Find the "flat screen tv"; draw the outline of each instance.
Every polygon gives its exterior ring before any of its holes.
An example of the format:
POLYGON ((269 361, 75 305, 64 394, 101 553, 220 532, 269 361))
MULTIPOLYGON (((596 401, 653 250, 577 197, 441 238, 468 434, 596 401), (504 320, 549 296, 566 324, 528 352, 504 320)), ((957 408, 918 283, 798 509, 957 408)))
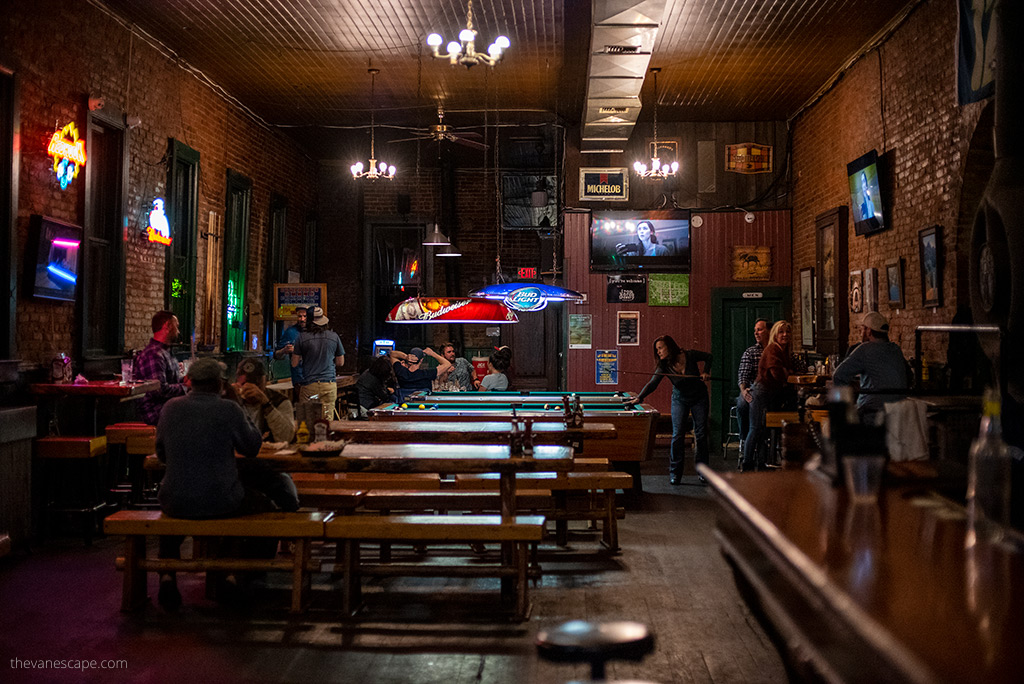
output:
POLYGON ((851 203, 856 235, 866 235, 887 229, 879 178, 880 161, 875 150, 871 151, 847 165, 848 179, 851 196, 851 203))
POLYGON ((690 212, 686 210, 628 211, 612 210, 592 212, 590 236, 590 262, 592 271, 639 271, 662 272, 689 272, 691 263, 690 234, 690 212))
POLYGON ((38 240, 32 283, 32 294, 37 297, 68 301, 75 301, 82 252, 81 245, 83 232, 81 227, 38 215, 32 215, 31 222, 38 240))

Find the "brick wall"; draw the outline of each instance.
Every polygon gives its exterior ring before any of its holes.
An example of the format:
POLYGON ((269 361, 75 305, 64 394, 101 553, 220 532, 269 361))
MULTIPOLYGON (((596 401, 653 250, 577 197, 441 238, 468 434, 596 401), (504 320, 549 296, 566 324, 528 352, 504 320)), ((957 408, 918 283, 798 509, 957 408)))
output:
MULTIPOLYGON (((874 148, 890 162, 891 179, 881 189, 890 191, 890 229, 866 237, 854 235, 852 211, 847 235, 850 270, 879 269, 880 311, 891 320, 891 339, 900 344, 908 357, 913 354, 915 325, 950 323, 964 287, 958 282, 956 246, 966 223, 960 216, 962 211, 973 213, 977 205, 961 207, 962 178, 972 135, 985 103, 959 107, 956 90, 956 1, 930 0, 919 5, 884 43, 855 62, 830 91, 795 119, 793 127, 793 280, 803 267, 816 266, 814 217, 838 205, 851 204, 845 165, 874 148), (922 306, 918 230, 935 225, 943 226, 943 306, 926 309, 922 306), (905 309, 889 309, 884 294, 886 260, 900 256, 905 261, 905 309)), ((925 337, 925 358, 945 363, 945 337, 925 337)), ((858 314, 851 314, 851 342, 859 340, 858 314)), ((846 293, 849 274, 840 272, 838 279, 846 293)), ((799 307, 794 300, 795 329, 799 329, 799 307)))
MULTIPOLYGON (((0 35, 12 38, 0 46, 0 66, 13 70, 20 86, 20 179, 17 223, 19 254, 25 255, 30 214, 42 214, 80 225, 84 222, 84 172, 63 192, 55 182, 45 145, 56 124, 74 121, 84 136, 90 95, 104 97, 106 111, 140 116, 142 123, 129 131, 125 249, 126 269, 125 346, 141 348, 150 338, 149 317, 165 305, 164 280, 165 248, 145 241, 141 232, 153 198, 164 194, 167 174, 165 155, 170 137, 181 141, 200 152, 199 233, 206 232, 210 211, 225 216, 226 169, 232 169, 253 179, 250 228, 247 302, 264 302, 270 201, 272 193, 287 198, 288 269, 301 270, 305 224, 315 207, 317 166, 289 139, 264 127, 160 51, 92 4, 67 0, 42 0, 30 3, 14 3, 0 14, 0 35)), ((77 332, 75 305, 32 298, 22 290, 17 305, 17 343, 21 359, 43 363, 59 350, 75 349, 77 332)), ((196 327, 202 330, 205 303, 206 241, 198 240, 196 327)), ((23 282, 24 255, 19 261, 19 288, 23 282)), ((215 340, 220 345, 218 319, 215 340)))

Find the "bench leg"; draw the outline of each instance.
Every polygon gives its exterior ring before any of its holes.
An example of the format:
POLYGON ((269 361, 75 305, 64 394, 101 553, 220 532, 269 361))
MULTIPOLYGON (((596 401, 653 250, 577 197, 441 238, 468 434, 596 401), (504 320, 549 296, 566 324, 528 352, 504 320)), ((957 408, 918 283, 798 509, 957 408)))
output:
POLYGON ((619 552, 617 521, 615 498, 615 490, 603 490, 604 499, 605 517, 603 536, 603 542, 609 550, 615 553, 619 552))
POLYGON ((125 565, 123 573, 122 612, 132 612, 141 608, 147 600, 147 572, 140 567, 140 561, 144 559, 146 550, 145 536, 140 535, 126 536, 125 559, 125 565))
POLYGON ((310 544, 308 539, 299 538, 294 540, 294 551, 293 555, 291 613, 295 614, 303 612, 306 602, 306 597, 310 587, 310 576, 306 569, 310 558, 310 544))
MULTIPOLYGON (((555 540, 557 545, 561 547, 568 547, 568 522, 563 514, 555 522, 555 540)), ((568 512, 567 501, 567 492, 563 490, 553 491, 555 502, 555 510, 564 514, 568 512)))
POLYGON ((516 579, 516 601, 515 616, 518 621, 524 621, 527 619, 529 610, 527 570, 528 564, 528 548, 526 543, 520 542, 516 542, 514 551, 517 574, 516 579))
POLYGON ((360 544, 358 540, 337 540, 342 549, 344 572, 342 595, 342 604, 343 612, 346 617, 353 615, 360 599, 361 579, 359 573, 359 566, 360 544))

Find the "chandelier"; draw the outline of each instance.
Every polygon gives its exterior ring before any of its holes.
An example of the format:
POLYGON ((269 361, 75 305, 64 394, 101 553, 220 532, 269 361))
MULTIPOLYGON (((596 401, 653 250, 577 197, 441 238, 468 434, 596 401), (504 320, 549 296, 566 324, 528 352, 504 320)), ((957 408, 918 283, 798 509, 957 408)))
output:
POLYGON ((397 168, 382 161, 378 165, 374 150, 375 138, 374 132, 375 126, 375 76, 379 73, 379 69, 371 68, 367 70, 371 77, 371 150, 368 169, 364 171, 362 162, 355 163, 350 168, 354 178, 367 178, 372 181, 379 179, 390 180, 394 178, 397 168))
POLYGON ((656 67, 649 70, 654 74, 654 94, 655 100, 653 112, 653 127, 654 147, 650 170, 645 163, 638 161, 634 163, 633 168, 640 177, 655 180, 661 180, 676 174, 680 163, 676 160, 669 164, 662 165, 658 156, 657 112, 658 106, 657 76, 661 69, 656 67))
POLYGON ((478 64, 493 66, 502 58, 504 50, 510 46, 510 40, 505 36, 498 36, 488 48, 487 53, 478 53, 475 48, 475 40, 477 33, 473 28, 472 0, 468 0, 467 7, 467 26, 459 34, 459 41, 450 41, 446 47, 447 53, 443 54, 438 50, 444 41, 441 35, 437 33, 431 33, 427 38, 427 44, 431 47, 433 58, 448 58, 452 66, 461 64, 469 68, 478 64))

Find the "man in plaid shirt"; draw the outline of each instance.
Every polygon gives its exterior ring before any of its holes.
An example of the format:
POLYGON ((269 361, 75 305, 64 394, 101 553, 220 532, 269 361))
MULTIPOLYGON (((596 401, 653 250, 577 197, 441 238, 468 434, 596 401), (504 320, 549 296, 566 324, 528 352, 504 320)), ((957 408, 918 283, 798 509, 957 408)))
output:
POLYGON ((146 393, 140 401, 139 412, 143 421, 150 425, 156 425, 164 404, 171 398, 186 394, 188 387, 183 381, 178 362, 171 353, 169 346, 179 338, 179 321, 171 311, 160 311, 153 315, 151 326, 153 331, 153 336, 148 344, 135 359, 134 368, 134 379, 139 380, 160 380, 160 388, 146 393))
POLYGON ((756 378, 761 355, 768 340, 769 332, 767 319, 760 318, 755 322, 754 333, 756 344, 746 349, 741 358, 738 371, 738 384, 740 392, 736 402, 739 436, 741 448, 746 439, 750 421, 749 416, 752 394, 750 388, 756 378))

